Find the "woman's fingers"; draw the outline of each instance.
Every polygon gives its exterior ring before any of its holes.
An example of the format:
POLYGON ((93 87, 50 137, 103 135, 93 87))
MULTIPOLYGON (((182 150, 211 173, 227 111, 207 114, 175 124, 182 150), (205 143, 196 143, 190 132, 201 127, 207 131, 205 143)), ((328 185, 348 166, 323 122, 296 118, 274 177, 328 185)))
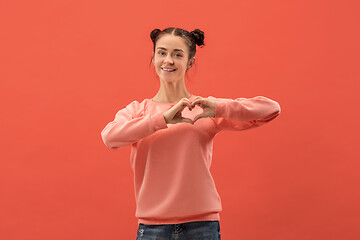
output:
POLYGON ((170 123, 174 124, 184 122, 188 123, 193 124, 198 120, 201 118, 212 117, 214 117, 213 108, 213 102, 207 99, 197 96, 191 102, 189 99, 185 98, 182 99, 170 109, 168 115, 169 113, 170 123), (195 119, 185 118, 181 114, 184 109, 184 108, 188 107, 190 111, 191 110, 194 109, 196 105, 198 105, 205 111, 201 114, 196 116, 195 119))
POLYGON ((184 122, 193 124, 194 123, 192 119, 182 117, 181 113, 184 109, 184 108, 188 107, 190 110, 191 106, 191 102, 188 99, 184 98, 178 102, 172 109, 174 114, 172 118, 175 122, 173 123, 179 123, 184 122))
POLYGON ((198 99, 192 102, 192 108, 196 107, 194 106, 197 105, 202 106, 206 106, 206 101, 203 99, 198 99))
POLYGON ((191 103, 188 99, 184 98, 181 102, 181 105, 180 110, 182 110, 186 107, 188 107, 190 110, 192 108, 192 104, 191 103))
POLYGON ((203 98, 199 96, 198 96, 194 98, 192 102, 192 106, 195 106, 198 102, 202 100, 203 98))
POLYGON ((187 123, 194 124, 194 121, 191 119, 182 117, 182 121, 180 122, 186 122, 187 123))

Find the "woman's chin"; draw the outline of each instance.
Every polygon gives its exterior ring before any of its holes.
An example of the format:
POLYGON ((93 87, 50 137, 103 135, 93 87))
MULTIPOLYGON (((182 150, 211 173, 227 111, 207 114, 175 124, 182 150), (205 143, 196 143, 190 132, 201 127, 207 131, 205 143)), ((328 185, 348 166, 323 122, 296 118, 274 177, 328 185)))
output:
POLYGON ((176 82, 180 80, 179 78, 167 76, 162 76, 160 77, 163 81, 168 82, 176 82))

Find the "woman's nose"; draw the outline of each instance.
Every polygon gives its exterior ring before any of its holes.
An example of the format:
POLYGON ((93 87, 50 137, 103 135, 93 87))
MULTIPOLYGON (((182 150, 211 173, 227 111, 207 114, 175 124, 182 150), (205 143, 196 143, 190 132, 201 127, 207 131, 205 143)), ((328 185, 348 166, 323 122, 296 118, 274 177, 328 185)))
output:
POLYGON ((173 62, 171 55, 167 55, 165 59, 164 60, 165 64, 166 63, 172 64, 173 62))

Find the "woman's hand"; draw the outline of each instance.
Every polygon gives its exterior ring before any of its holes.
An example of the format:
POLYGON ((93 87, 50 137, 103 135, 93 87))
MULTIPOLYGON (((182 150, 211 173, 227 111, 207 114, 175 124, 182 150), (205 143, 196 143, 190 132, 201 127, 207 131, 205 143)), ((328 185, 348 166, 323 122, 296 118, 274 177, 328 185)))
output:
POLYGON ((186 99, 188 98, 183 98, 170 109, 166 112, 163 114, 165 119, 166 123, 170 124, 174 124, 178 123, 185 122, 193 124, 194 123, 192 119, 182 117, 181 113, 185 107, 187 107, 191 110, 192 108, 190 100, 186 99))
POLYGON ((163 114, 165 119, 166 123, 170 124, 174 124, 178 123, 185 122, 193 124, 199 119, 202 118, 211 117, 215 117, 216 109, 216 105, 214 101, 198 96, 194 98, 192 102, 186 98, 181 99, 178 103, 173 106, 173 107, 163 114), (188 107, 191 111, 195 106, 197 105, 203 109, 203 113, 200 114, 195 117, 194 120, 187 118, 182 117, 181 113, 185 107, 188 107))
POLYGON ((195 107, 195 105, 197 105, 203 109, 203 113, 198 115, 194 118, 194 122, 201 118, 211 117, 215 117, 216 113, 216 103, 212 100, 211 100, 198 96, 194 98, 191 105, 191 109, 195 107))

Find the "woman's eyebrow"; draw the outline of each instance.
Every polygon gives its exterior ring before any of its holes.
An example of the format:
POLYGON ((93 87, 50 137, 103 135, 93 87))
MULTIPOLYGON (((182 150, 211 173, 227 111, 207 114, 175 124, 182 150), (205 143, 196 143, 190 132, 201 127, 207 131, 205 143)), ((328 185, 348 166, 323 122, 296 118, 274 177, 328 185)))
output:
MULTIPOLYGON (((174 49, 174 51, 180 51, 185 52, 181 49, 174 49)), ((167 49, 162 47, 158 47, 158 49, 160 49, 167 50, 167 49)))

